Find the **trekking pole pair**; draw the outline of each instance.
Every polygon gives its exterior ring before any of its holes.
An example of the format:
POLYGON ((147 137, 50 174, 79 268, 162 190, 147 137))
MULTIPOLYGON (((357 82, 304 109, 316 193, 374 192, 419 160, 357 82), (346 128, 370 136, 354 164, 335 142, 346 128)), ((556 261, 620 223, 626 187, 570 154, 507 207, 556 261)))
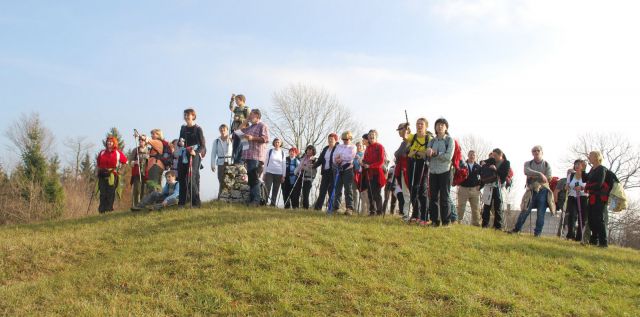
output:
MULTIPOLYGON (((297 176, 296 181, 295 181, 287 199, 284 203, 284 204, 285 209, 287 205, 290 200, 291 200, 292 194, 297 186, 299 181, 304 178, 305 172, 304 168, 302 171, 302 174, 297 176)), ((304 180, 303 181, 304 183, 304 180)))

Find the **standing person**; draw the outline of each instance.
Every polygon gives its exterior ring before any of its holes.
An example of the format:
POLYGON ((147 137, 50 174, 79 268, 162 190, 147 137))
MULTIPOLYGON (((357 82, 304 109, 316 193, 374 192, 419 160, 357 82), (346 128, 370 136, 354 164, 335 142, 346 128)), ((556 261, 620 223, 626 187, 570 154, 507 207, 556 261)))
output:
POLYGON ((172 156, 173 158, 172 163, 171 170, 176 172, 176 176, 178 172, 178 166, 180 159, 184 146, 184 140, 182 140, 174 139, 171 144, 172 144, 172 156))
POLYGON ((352 139, 352 134, 349 130, 341 134, 341 138, 344 144, 337 145, 334 155, 334 162, 339 174, 335 191, 334 200, 332 206, 332 211, 339 210, 341 202, 343 187, 346 207, 345 215, 352 215, 354 211, 353 197, 354 179, 354 167, 353 163, 356 156, 356 147, 351 143, 352 139))
POLYGON ((400 213, 403 215, 403 220, 409 221, 411 217, 410 206, 410 192, 408 168, 408 158, 407 154, 409 150, 408 145, 405 141, 411 133, 408 121, 407 123, 401 123, 397 129, 399 136, 403 139, 399 147, 394 154, 396 164, 394 174, 394 181, 396 185, 396 190, 400 213))
POLYGON ((378 132, 375 130, 371 130, 368 135, 368 141, 369 145, 366 150, 362 162, 362 167, 364 168, 363 181, 367 187, 370 204, 369 209, 369 216, 379 215, 383 215, 384 211, 382 207, 382 201, 381 190, 385 185, 386 181, 383 169, 385 158, 385 151, 383 146, 378 141, 378 132))
POLYGON ((164 151, 163 135, 161 129, 153 129, 151 132, 151 139, 148 143, 150 147, 149 156, 146 173, 147 177, 147 194, 151 193, 151 192, 160 190, 162 187, 162 176, 165 166, 162 158, 164 151))
MULTIPOLYGON (((362 141, 355 142, 356 150, 356 154, 353 160, 354 181, 353 190, 352 188, 353 194, 353 203, 355 208, 358 209, 360 202, 361 197, 359 188, 360 190, 361 168, 360 161, 364 154, 362 141)), ((360 209, 355 211, 360 212, 360 209)))
POLYGON ((358 212, 361 215, 369 214, 369 199, 368 195, 367 188, 364 183, 364 170, 362 166, 362 161, 364 157, 364 153, 369 144, 368 139, 368 133, 362 136, 361 148, 357 150, 356 156, 354 160, 357 160, 357 165, 359 168, 359 174, 357 179, 358 195, 360 200, 359 204, 360 206, 358 212))
POLYGON ((130 164, 132 164, 131 179, 130 183, 132 186, 132 206, 136 206, 140 202, 144 196, 144 190, 145 192, 144 183, 146 180, 146 176, 145 172, 148 158, 148 153, 146 141, 147 136, 143 134, 139 136, 137 150, 133 151, 133 155, 130 160, 130 164))
POLYGON ((284 151, 281 147, 282 143, 279 138, 275 138, 272 143, 273 148, 269 150, 267 154, 264 178, 267 193, 271 193, 270 206, 275 207, 277 202, 277 197, 280 190, 280 185, 285 182, 286 166, 286 161, 284 151))
POLYGON ((404 133, 408 151, 408 181, 410 185, 410 198, 413 211, 410 221, 425 226, 431 223, 429 219, 428 208, 427 185, 429 172, 429 165, 427 152, 429 142, 433 141, 433 136, 427 130, 428 126, 428 122, 426 118, 419 118, 416 122, 416 133, 412 134, 404 133))
POLYGON ((574 161, 573 171, 568 175, 566 188, 568 192, 567 203, 567 210, 568 218, 567 223, 568 229, 566 239, 573 239, 576 241, 582 241, 584 225, 587 219, 586 209, 588 208, 588 194, 584 190, 586 183, 586 177, 585 173, 586 163, 582 158, 574 161), (577 231, 576 228, 576 222, 578 222, 577 231), (578 205, 578 199, 580 199, 580 203, 578 205), (577 190, 577 188, 582 190, 577 190))
POLYGON ((591 230, 590 244, 604 248, 608 247, 606 216, 607 214, 607 207, 611 185, 606 182, 607 169, 602 165, 603 157, 602 153, 598 151, 593 151, 589 153, 588 159, 592 166, 587 178, 588 180, 584 188, 579 186, 574 189, 581 192, 584 189, 589 195, 588 200, 588 223, 591 230))
POLYGON ((106 147, 98 155, 96 164, 98 177, 98 186, 100 193, 99 213, 103 213, 113 211, 113 206, 119 181, 118 167, 122 164, 127 164, 127 157, 119 150, 117 138, 110 136, 105 140, 106 147))
POLYGON ((333 189, 334 173, 333 164, 334 166, 334 153, 336 149, 336 144, 338 140, 338 137, 336 133, 330 133, 327 138, 328 145, 324 147, 314 165, 314 168, 321 167, 321 180, 319 194, 314 206, 314 210, 321 210, 325 202, 326 196, 331 193, 333 189))
POLYGON ((429 171, 430 211, 431 219, 434 226, 448 225, 450 221, 449 215, 450 211, 451 167, 451 162, 455 146, 453 138, 449 134, 448 130, 449 128, 448 121, 442 117, 435 121, 435 128, 436 136, 428 143, 427 156, 431 158, 429 171))
POLYGON ((199 173, 201 164, 201 160, 206 156, 206 145, 204 135, 202 128, 195 123, 196 117, 196 111, 191 108, 183 110, 183 115, 185 124, 181 126, 179 137, 184 143, 183 154, 178 165, 179 197, 178 207, 184 207, 188 197, 190 201, 190 205, 197 208, 201 206, 200 196, 199 195, 200 177, 199 173))
POLYGON ((502 190, 505 186, 509 172, 510 167, 510 163, 501 149, 497 148, 492 151, 493 154, 491 158, 486 161, 483 167, 492 171, 495 176, 495 181, 484 183, 485 191, 488 191, 489 198, 484 203, 482 217, 482 228, 488 228, 489 226, 492 207, 494 211, 494 229, 501 230, 504 225, 503 203, 502 190))
MULTIPOLYGON (((234 132, 240 128, 247 120, 250 113, 250 109, 245 105, 246 101, 246 97, 241 94, 237 95, 233 94, 229 106, 230 111, 233 113, 233 119, 231 125, 231 131, 234 132)), ((234 133, 232 137, 233 137, 233 144, 232 148, 233 156, 233 160, 234 164, 242 164, 242 151, 247 149, 248 147, 246 140, 244 140, 239 136, 234 133)))
MULTIPOLYGON (((291 147, 288 152, 288 156, 286 159, 285 176, 285 180, 282 189, 284 205, 285 209, 293 208, 295 209, 299 208, 299 199, 302 180, 297 178, 299 177, 295 175, 299 165, 300 165, 300 161, 297 157, 298 153, 298 149, 295 147, 291 147)), ((302 175, 298 176, 302 178, 302 175)))
POLYGON ((458 186, 457 199, 458 200, 457 207, 458 217, 461 222, 464 216, 467 201, 470 205, 472 218, 471 223, 474 226, 480 226, 481 224, 479 204, 480 200, 480 165, 476 163, 476 154, 474 150, 470 150, 466 161, 464 161, 469 172, 467 178, 458 186))
POLYGON ((217 176, 219 183, 218 200, 223 188, 226 166, 233 164, 231 139, 229 135, 229 130, 227 124, 222 124, 219 128, 220 136, 214 140, 212 146, 211 169, 214 174, 217 169, 217 176))
POLYGON ((527 191, 524 196, 521 205, 522 210, 517 220, 515 227, 511 232, 516 233, 520 232, 527 218, 533 209, 537 209, 537 216, 534 234, 537 238, 541 235, 544 224, 544 219, 547 207, 553 212, 555 212, 554 198, 549 186, 549 181, 551 178, 552 172, 550 164, 543 158, 543 151, 541 145, 536 145, 531 149, 533 160, 524 163, 524 172, 526 176, 527 191))
POLYGON ((305 150, 304 156, 302 158, 299 166, 296 168, 295 173, 297 177, 303 177, 299 182, 303 185, 296 185, 301 186, 302 192, 302 204, 304 209, 310 209, 310 193, 312 188, 313 182, 315 178, 317 173, 317 168, 313 166, 315 166, 316 158, 315 159, 316 152, 316 148, 312 145, 308 145, 305 150))
POLYGON ((261 111, 258 109, 254 109, 250 112, 248 120, 241 126, 240 130, 235 133, 243 137, 248 143, 248 148, 242 151, 242 159, 246 166, 248 177, 248 181, 250 188, 250 194, 249 205, 255 207, 259 206, 261 197, 260 190, 260 178, 264 168, 264 163, 266 156, 266 145, 269 141, 269 135, 268 126, 261 121, 261 111), (251 126, 247 125, 251 122, 251 126))

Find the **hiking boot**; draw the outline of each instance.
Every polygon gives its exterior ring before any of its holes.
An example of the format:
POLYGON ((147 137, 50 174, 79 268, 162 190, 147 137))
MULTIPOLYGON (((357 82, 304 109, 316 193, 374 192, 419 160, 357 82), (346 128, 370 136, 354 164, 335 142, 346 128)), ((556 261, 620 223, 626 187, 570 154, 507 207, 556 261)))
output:
POLYGON ((137 211, 141 211, 142 209, 142 207, 136 206, 132 207, 131 206, 131 211, 135 212, 137 211))
POLYGON ((514 229, 506 232, 509 234, 519 234, 520 232, 514 229))
POLYGON ((349 208, 348 207, 344 213, 344 215, 349 216, 351 216, 353 213, 353 209, 349 208))
POLYGON ((409 224, 418 223, 419 220, 416 218, 412 218, 409 220, 409 224))
POLYGON ((429 225, 430 224, 426 221, 421 221, 417 224, 420 226, 421 226, 425 227, 429 225))

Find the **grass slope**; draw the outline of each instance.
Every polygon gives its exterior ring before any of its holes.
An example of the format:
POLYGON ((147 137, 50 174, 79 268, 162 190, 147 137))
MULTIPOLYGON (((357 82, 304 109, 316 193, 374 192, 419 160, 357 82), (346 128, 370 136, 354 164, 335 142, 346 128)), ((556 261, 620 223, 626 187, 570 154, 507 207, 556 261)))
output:
POLYGON ((447 228, 423 228, 401 224, 398 218, 332 217, 317 213, 248 208, 214 203, 203 209, 133 214, 119 213, 76 220, 0 228, 0 315, 225 315, 408 315, 617 316, 636 316, 640 314, 640 254, 636 251, 614 247, 602 250, 552 238, 535 239, 527 235, 516 236, 460 225, 447 228))

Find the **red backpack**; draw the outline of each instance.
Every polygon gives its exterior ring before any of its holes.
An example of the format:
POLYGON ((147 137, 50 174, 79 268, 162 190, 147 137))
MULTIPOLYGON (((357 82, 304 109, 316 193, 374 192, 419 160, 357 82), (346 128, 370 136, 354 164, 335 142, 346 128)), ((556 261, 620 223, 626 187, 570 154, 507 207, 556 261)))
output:
POLYGON ((451 186, 457 186, 461 184, 461 183, 465 181, 469 174, 468 168, 467 168, 462 159, 461 148, 458 141, 454 139, 454 152, 452 158, 452 165, 454 168, 454 175, 453 180, 451 186))

